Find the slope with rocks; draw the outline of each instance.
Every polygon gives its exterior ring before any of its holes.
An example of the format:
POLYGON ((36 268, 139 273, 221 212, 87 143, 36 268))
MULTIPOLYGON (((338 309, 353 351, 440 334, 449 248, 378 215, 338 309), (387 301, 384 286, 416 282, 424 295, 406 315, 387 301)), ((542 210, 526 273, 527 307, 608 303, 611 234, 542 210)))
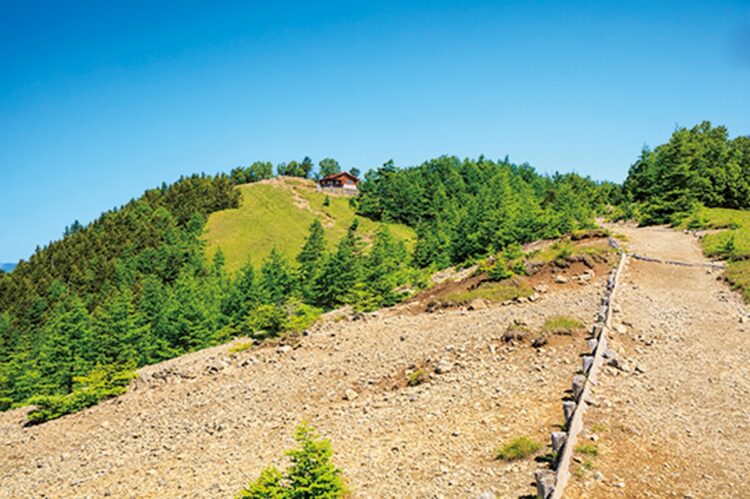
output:
MULTIPOLYGON (((566 497, 744 497, 750 495, 750 487, 747 482, 750 464, 745 458, 750 452, 750 363, 750 319, 747 308, 722 280, 720 270, 640 261, 630 258, 618 291, 614 312, 615 331, 609 333, 609 347, 617 353, 617 360, 601 372, 593 394, 596 403, 584 416, 587 433, 580 442, 588 445, 578 454, 566 497)), ((655 258, 702 264, 707 263, 695 238, 690 235, 660 227, 652 228, 612 227, 614 231, 626 235, 628 251, 655 258)))
POLYGON ((228 344, 141 369, 139 378, 124 396, 39 426, 22 427, 23 411, 0 414, 0 497, 229 497, 270 463, 283 464, 283 450, 292 446, 293 427, 306 419, 332 440, 336 463, 343 468, 353 497, 472 497, 489 491, 503 498, 533 493, 532 476, 537 463, 530 459, 503 463, 494 458, 499 444, 524 434, 546 443, 547 435, 561 423, 560 400, 579 364, 578 357, 584 333, 551 337, 548 344, 535 350, 526 339, 509 343, 502 337, 510 323, 522 323, 535 335, 550 315, 567 315, 591 325, 604 284, 602 277, 578 284, 554 284, 535 301, 503 306, 494 304, 471 312, 459 307, 428 313, 405 313, 399 308, 365 316, 362 320, 327 321, 293 343, 280 346, 265 344, 232 355, 228 344), (430 374, 425 384, 407 387, 407 371, 421 367, 430 374))

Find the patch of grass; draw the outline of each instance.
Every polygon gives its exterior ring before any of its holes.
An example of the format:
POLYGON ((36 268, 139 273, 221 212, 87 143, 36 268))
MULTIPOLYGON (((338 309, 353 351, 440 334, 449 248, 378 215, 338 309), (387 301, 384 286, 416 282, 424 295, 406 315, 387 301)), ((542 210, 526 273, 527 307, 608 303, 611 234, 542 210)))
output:
MULTIPOLYGON (((328 248, 333 250, 356 216, 355 210, 349 203, 349 198, 331 196, 329 206, 324 206, 325 194, 316 191, 314 182, 309 180, 283 178, 270 183, 256 183, 237 186, 243 197, 240 208, 220 211, 210 214, 203 237, 206 242, 206 253, 209 258, 221 247, 226 259, 226 267, 229 272, 235 272, 244 265, 249 257, 257 264, 275 247, 290 260, 296 257, 301 248, 311 223, 317 218, 324 224, 328 248)), ((386 224, 394 237, 405 242, 409 249, 417 237, 411 228, 398 224, 386 224)), ((360 221, 359 230, 367 241, 382 224, 359 216, 360 221)))
POLYGON ((540 443, 526 436, 522 436, 514 439, 501 446, 498 450, 496 456, 500 460, 511 461, 525 458, 534 454, 539 451, 542 447, 540 443))
POLYGON ((446 295, 441 301, 448 304, 455 305, 465 305, 476 299, 480 298, 492 302, 501 302, 523 297, 527 297, 533 294, 533 290, 528 283, 520 279, 511 279, 500 282, 492 282, 484 283, 474 290, 457 292, 446 295))
POLYGON ((582 256, 602 256, 614 251, 605 240, 577 243, 566 240, 560 240, 541 250, 532 251, 527 255, 529 263, 548 263, 555 262, 563 264, 575 258, 582 256))
POLYGON ((601 423, 593 423, 591 426, 591 431, 598 433, 602 433, 607 431, 608 430, 607 426, 601 423))
POLYGON ((252 340, 247 342, 239 343, 233 346, 229 349, 229 353, 239 353, 244 351, 251 347, 253 344, 252 340))
POLYGON ((583 477, 587 473, 585 472, 591 471, 594 467, 594 462, 590 459, 586 459, 579 465, 578 465, 574 471, 574 474, 579 478, 583 477))
POLYGON ((546 319, 542 329, 545 332, 556 334, 568 334, 583 327, 583 323, 575 318, 567 316, 558 315, 556 316, 552 316, 546 319))
POLYGON ((419 368, 407 374, 407 386, 416 386, 421 384, 427 381, 427 373, 423 368, 419 368))
POLYGON ((724 272, 726 278, 727 278, 734 288, 740 290, 746 302, 750 303, 750 259, 745 260, 730 262, 726 265, 724 272))
POLYGON ((598 456, 598 447, 594 444, 584 443, 586 444, 580 444, 575 447, 575 451, 578 453, 587 455, 592 456, 598 456))
POLYGON ((710 229, 727 229, 713 233, 705 234, 701 240, 701 245, 704 252, 708 257, 723 258, 729 260, 725 268, 724 275, 734 288, 741 292, 746 302, 750 302, 750 211, 719 208, 700 208, 697 212, 683 221, 680 227, 685 228, 710 229))

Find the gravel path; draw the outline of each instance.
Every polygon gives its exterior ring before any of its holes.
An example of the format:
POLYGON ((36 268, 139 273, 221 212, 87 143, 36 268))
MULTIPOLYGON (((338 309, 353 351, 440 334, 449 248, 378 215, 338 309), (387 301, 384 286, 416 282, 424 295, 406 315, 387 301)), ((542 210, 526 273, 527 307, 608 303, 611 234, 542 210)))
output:
MULTIPOLYGON (((615 331, 610 333, 610 348, 617 353, 622 368, 607 367, 601 373, 593 394, 596 407, 590 407, 585 416, 586 434, 580 442, 594 445, 599 455, 578 452, 573 468, 574 477, 565 493, 570 497, 749 497, 750 445, 750 324, 747 308, 720 278, 719 271, 638 261, 629 259, 615 306, 615 331)), ((626 235, 628 251, 659 258, 707 263, 694 236, 661 228, 643 229, 612 227, 617 232, 626 235)))
POLYGON ((412 315, 393 311, 362 321, 330 322, 304 338, 295 350, 268 345, 232 356, 224 345, 143 369, 138 385, 120 398, 36 427, 21 428, 22 410, 0 414, 0 497, 230 497, 267 464, 284 465, 283 450, 291 447, 294 427, 305 418, 331 439, 336 458, 355 497, 475 497, 488 490, 503 498, 533 493, 533 470, 539 465, 531 459, 508 463, 493 459, 499 443, 526 434, 546 443, 550 431, 561 422, 560 400, 578 366, 584 336, 556 336, 539 351, 526 344, 509 347, 500 337, 514 318, 527 322, 532 330, 539 330, 547 315, 572 315, 590 326, 605 282, 601 277, 589 285, 557 284, 537 302, 472 311, 452 310, 412 315), (425 365, 430 370, 442 362, 444 374, 434 374, 427 384, 405 387, 405 371, 412 365, 425 365))

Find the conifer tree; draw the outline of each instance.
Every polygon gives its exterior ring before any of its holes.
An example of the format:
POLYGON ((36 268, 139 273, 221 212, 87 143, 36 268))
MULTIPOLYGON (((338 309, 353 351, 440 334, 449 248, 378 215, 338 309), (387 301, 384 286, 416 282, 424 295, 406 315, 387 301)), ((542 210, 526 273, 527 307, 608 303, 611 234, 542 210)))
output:
POLYGON ((268 303, 275 304, 282 304, 292 294, 295 289, 295 281, 290 268, 286 260, 280 252, 274 247, 262 264, 260 271, 260 285, 265 299, 268 303))
POLYGON ((238 275, 231 285, 231 288, 224 302, 223 309, 224 314, 228 317, 236 324, 240 324, 246 317, 248 313, 260 303, 264 301, 256 279, 254 267, 249 257, 247 261, 240 270, 238 275))
POLYGON ((315 219, 309 229, 309 233, 297 258, 299 266, 299 278, 302 295, 308 300, 312 299, 312 290, 313 280, 319 272, 325 255, 325 240, 323 227, 319 219, 315 219))

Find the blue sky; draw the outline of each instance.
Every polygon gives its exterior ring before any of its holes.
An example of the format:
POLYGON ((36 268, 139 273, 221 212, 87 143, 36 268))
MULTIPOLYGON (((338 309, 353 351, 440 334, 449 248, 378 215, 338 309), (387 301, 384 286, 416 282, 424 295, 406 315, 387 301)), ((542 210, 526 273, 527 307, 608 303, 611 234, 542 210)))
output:
POLYGON ((529 162, 543 172, 574 170, 597 179, 622 180, 644 143, 653 145, 666 141, 676 124, 690 126, 704 119, 728 126, 732 135, 750 134, 750 1, 656 2, 357 2, 31 2, 0 2, 0 262, 27 258, 36 246, 57 238, 75 218, 85 223, 151 187, 193 172, 218 172, 259 159, 276 163, 293 159, 335 157, 346 167, 371 168, 392 158, 400 165, 412 165, 439 155, 504 157, 529 162))

